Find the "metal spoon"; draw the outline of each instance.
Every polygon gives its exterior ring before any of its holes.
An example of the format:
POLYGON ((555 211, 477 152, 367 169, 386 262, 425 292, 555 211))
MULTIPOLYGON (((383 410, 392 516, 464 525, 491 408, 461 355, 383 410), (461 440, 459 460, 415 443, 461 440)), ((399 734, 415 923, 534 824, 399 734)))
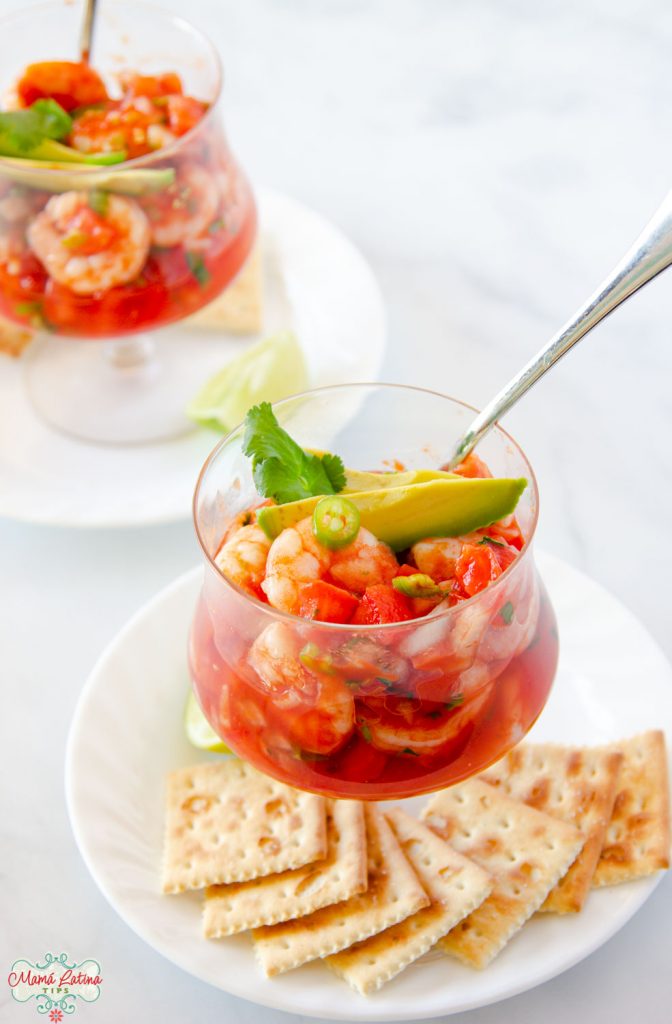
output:
POLYGON ((90 55, 92 46, 92 40, 95 22, 95 17, 97 0, 85 0, 85 7, 80 36, 80 53, 82 63, 88 63, 90 59, 90 55))
POLYGON ((547 371, 597 324, 635 292, 672 264, 672 192, 670 192, 634 244, 599 288, 562 328, 553 336, 547 344, 488 404, 473 421, 456 446, 452 457, 445 468, 452 470, 464 459, 495 424, 547 371))

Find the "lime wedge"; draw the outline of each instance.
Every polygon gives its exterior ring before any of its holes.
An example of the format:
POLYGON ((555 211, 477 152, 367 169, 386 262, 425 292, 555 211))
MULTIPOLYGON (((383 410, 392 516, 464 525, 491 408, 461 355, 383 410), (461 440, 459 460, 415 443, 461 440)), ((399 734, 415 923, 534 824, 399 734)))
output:
POLYGON ((217 735, 211 727, 203 713, 192 690, 190 689, 185 707, 184 720, 185 729, 188 740, 197 748, 209 751, 224 753, 230 753, 230 750, 217 735))
POLYGON ((221 431, 231 430, 243 420, 249 408, 263 401, 273 402, 305 389, 308 385, 308 375, 304 355, 293 332, 285 331, 258 342, 236 358, 209 380, 187 408, 187 415, 200 424, 221 431))

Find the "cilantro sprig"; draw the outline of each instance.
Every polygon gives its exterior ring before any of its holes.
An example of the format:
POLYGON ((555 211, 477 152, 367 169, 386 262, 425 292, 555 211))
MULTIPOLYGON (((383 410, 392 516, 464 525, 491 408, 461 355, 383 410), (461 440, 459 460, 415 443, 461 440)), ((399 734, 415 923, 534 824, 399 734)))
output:
POLYGON ((22 156, 35 148, 46 139, 59 140, 68 135, 72 125, 72 119, 58 103, 50 99, 43 99, 37 101, 28 109, 0 113, 0 149, 4 155, 22 156))
POLYGON ((346 482, 344 465, 340 457, 328 453, 320 456, 303 450, 279 424, 270 404, 265 402, 251 408, 246 415, 242 451, 253 460, 253 478, 258 493, 265 498, 271 498, 280 504, 320 495, 335 494, 342 490, 346 482))
POLYGON ((86 154, 63 144, 62 140, 69 135, 73 122, 69 114, 53 99, 39 99, 28 108, 15 111, 0 112, 0 156, 43 161, 108 165, 122 162, 126 157, 126 151, 86 154))

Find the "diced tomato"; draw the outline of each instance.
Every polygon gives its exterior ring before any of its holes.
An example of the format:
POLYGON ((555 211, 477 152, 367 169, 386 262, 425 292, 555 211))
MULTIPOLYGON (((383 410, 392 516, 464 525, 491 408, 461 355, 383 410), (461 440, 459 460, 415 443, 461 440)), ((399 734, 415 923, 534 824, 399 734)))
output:
POLYGON ((169 129, 174 135, 181 136, 185 134, 200 121, 207 109, 207 105, 192 97, 177 95, 166 96, 166 109, 169 129))
POLYGON ((497 549, 495 545, 486 544, 475 545, 464 544, 455 568, 455 581, 459 589, 470 597, 484 589, 501 574, 503 570, 495 553, 497 549))
POLYGON ((300 598, 299 613, 302 617, 320 621, 339 623, 346 623, 350 621, 358 605, 358 599, 346 590, 323 581, 318 581, 300 586, 300 598))
POLYGON ((360 783, 375 782, 382 774, 388 762, 388 756, 374 747, 361 736, 357 735, 348 745, 343 754, 339 756, 337 776, 346 780, 360 783))
POLYGON ((352 620, 353 624, 380 624, 406 621, 414 617, 414 613, 412 603, 409 598, 395 590, 391 585, 383 584, 376 584, 366 589, 352 620))
POLYGON ((32 64, 27 67, 17 85, 18 96, 23 106, 28 107, 39 99, 52 98, 67 111, 80 107, 101 103, 108 99, 107 91, 101 77, 85 62, 50 61, 32 64))
POLYGON ((147 76, 134 72, 122 72, 119 76, 120 83, 125 96, 130 98, 142 96, 154 99, 182 93, 182 85, 180 77, 174 72, 169 72, 153 76, 147 76))
POLYGON ((471 478, 491 478, 492 474, 484 461, 472 452, 455 468, 454 472, 464 477, 471 478))
POLYGON ((77 255, 90 255, 101 252, 109 247, 114 240, 118 237, 118 233, 112 225, 88 206, 81 206, 65 225, 65 234, 61 241, 63 245, 77 255))
POLYGON ((494 545, 486 545, 492 549, 492 552, 502 572, 517 558, 517 551, 508 546, 494 545))
POLYGON ((150 145, 148 131, 150 127, 163 121, 163 113, 151 105, 149 110, 139 109, 132 99, 127 105, 113 103, 103 110, 96 109, 86 110, 75 119, 69 137, 70 144, 75 148, 86 153, 110 152, 124 150, 130 159, 152 152, 154 147, 150 145))
POLYGON ((511 517, 509 522, 508 518, 502 522, 497 522, 491 525, 488 529, 488 533, 498 539, 504 540, 510 545, 520 551, 524 546, 525 540, 519 525, 515 517, 511 517))
POLYGON ((408 564, 401 564, 395 576, 402 576, 406 577, 418 574, 419 571, 417 567, 412 566, 408 564))
POLYGON ((355 725, 355 706, 351 691, 337 678, 322 675, 315 691, 309 698, 278 711, 278 723, 292 742, 302 751, 323 755, 331 754, 345 745, 352 735, 355 725))
POLYGON ((155 261, 150 257, 139 278, 129 284, 112 288, 100 295, 80 296, 50 278, 46 286, 44 302, 44 315, 53 328, 75 335, 118 335, 121 326, 126 333, 156 322, 165 313, 169 298, 167 290, 155 261))
MULTIPOLYGON (((47 274, 42 264, 30 251, 26 250, 12 255, 7 263, 0 263, 0 294, 6 304, 13 303, 17 304, 36 302, 42 299, 47 280, 47 274)), ((25 315, 22 310, 16 310, 19 316, 25 315)))

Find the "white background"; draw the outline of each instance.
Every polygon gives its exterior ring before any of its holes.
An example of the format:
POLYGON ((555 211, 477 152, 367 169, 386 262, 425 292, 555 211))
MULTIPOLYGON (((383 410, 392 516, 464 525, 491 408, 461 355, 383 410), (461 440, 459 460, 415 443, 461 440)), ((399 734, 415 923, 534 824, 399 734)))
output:
MULTIPOLYGON (((223 53, 227 79, 225 109, 231 141, 253 179, 283 190, 322 211, 352 236, 379 275, 389 312, 390 344, 382 379, 427 385, 480 405, 540 346, 621 255, 672 183, 671 7, 662 0, 499 0, 244 0, 174 0, 167 4, 210 32, 223 53)), ((190 523, 150 530, 75 532, 1 522, 0 527, 0 647, 4 701, 0 722, 3 803, 0 818, 0 1021, 29 1021, 32 1010, 12 1005, 1 977, 16 957, 38 958, 47 950, 100 960, 105 981, 99 1004, 77 1009, 78 1018, 100 1024, 149 1019, 165 1024, 250 1022, 268 1024, 301 1020, 235 1000, 182 974, 141 943, 109 909, 84 869, 70 833, 64 807, 62 765, 68 725, 79 691, 99 652, 140 604, 198 559, 190 523)), ((629 604, 671 656, 669 589, 672 486, 669 442, 672 419, 672 276, 662 277, 586 340, 506 421, 536 467, 542 496, 541 544, 594 576, 629 604)), ((669 962, 672 879, 667 879, 636 918, 610 943, 572 971, 524 996, 452 1019, 458 1024, 526 1024, 667 1022, 672 1011, 669 962)), ((18 5, 0 0, 0 14, 18 5)))

